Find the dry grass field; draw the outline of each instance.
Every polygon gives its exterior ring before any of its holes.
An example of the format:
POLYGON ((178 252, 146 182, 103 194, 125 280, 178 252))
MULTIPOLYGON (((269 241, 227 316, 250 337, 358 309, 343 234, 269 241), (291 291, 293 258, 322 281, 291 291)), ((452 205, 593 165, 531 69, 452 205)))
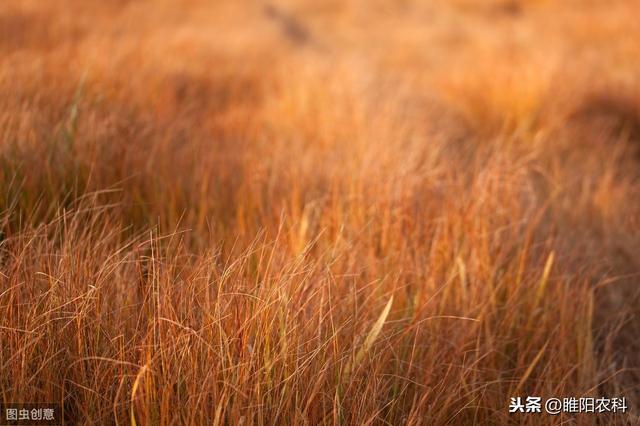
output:
POLYGON ((64 405, 65 424, 340 425, 640 424, 640 25, 638 0, 344 0, 219 1, 213 0, 0 0, 0 402, 54 402, 64 405), (508 413, 511 396, 569 397, 626 397, 627 413, 574 414, 508 413))

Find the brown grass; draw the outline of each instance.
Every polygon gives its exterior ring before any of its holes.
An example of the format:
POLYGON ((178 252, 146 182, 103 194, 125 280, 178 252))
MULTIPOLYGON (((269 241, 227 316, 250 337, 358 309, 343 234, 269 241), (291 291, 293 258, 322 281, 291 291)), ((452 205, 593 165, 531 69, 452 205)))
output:
POLYGON ((632 424, 638 420, 638 274, 640 270, 640 39, 634 0, 594 1, 345 1, 220 2, 159 0, 116 2, 5 0, 0 5, 0 391, 2 402, 62 402, 67 424, 561 424, 632 424), (626 415, 509 415, 509 396, 625 396, 631 409, 626 415))

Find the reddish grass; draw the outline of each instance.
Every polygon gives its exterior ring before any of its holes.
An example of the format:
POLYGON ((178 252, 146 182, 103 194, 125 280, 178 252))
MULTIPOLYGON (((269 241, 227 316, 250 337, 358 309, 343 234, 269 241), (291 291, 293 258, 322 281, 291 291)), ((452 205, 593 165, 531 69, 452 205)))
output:
POLYGON ((286 2, 263 5, 190 1, 49 2, 5 0, 0 7, 0 394, 3 402, 58 402, 64 405, 67 424, 554 424, 613 424, 637 421, 639 348, 636 285, 640 268, 640 97, 638 28, 634 24, 634 2, 470 2, 286 2), (630 409, 626 415, 509 415, 509 396, 626 396, 630 409))

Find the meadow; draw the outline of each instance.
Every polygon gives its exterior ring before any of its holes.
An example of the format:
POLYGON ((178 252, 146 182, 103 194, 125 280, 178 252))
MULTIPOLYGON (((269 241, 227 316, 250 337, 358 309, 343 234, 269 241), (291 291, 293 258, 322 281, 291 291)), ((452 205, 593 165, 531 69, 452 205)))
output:
POLYGON ((1 0, 0 5, 0 402, 54 402, 64 405, 65 424, 348 425, 637 424, 640 399, 640 290, 640 5, 637 0, 368 0, 215 1, 211 0, 1 0), (626 397, 626 413, 575 414, 509 413, 511 396, 568 397, 626 397))

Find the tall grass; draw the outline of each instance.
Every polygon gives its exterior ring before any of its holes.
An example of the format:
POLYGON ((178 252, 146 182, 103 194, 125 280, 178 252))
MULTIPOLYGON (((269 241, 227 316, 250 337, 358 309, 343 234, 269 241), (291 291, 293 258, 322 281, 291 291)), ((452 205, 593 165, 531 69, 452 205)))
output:
MULTIPOLYGON (((219 5, 196 1, 182 8, 167 0, 156 5, 123 1, 121 7, 72 1, 78 18, 69 20, 63 5, 10 1, 0 12, 0 22, 21 22, 0 41, 0 391, 1 402, 58 402, 64 405, 67 424, 529 424, 633 422, 637 397, 637 276, 639 268, 638 81, 628 77, 637 64, 617 51, 639 51, 606 25, 592 41, 580 31, 601 11, 596 3, 581 11, 542 2, 523 2, 514 13, 457 2, 440 6, 426 2, 405 2, 408 9, 381 4, 367 13, 357 2, 323 7, 301 2, 278 14, 304 29, 321 48, 292 43, 263 9, 249 4, 219 5), (509 396, 551 397, 626 396, 631 409, 626 415, 509 415, 509 396), (617 58, 597 88, 584 67, 580 79, 553 63, 567 45, 579 51, 591 47, 599 58, 617 58), (519 20, 524 32, 549 25, 549 60, 523 54, 540 51, 542 41, 524 36, 517 64, 501 58, 511 20, 519 20), (471 22, 475 38, 457 40, 451 22, 471 22), (428 31, 416 19, 432 9, 437 23, 428 31), (378 23, 389 31, 374 49, 380 29, 356 26, 361 21, 378 23), (436 41, 431 54, 418 47, 427 39, 436 41), (57 26, 40 19, 43 13, 60 18, 57 26), (405 24, 387 26, 393 15, 405 24), (487 63, 471 69, 468 64, 479 59, 487 63)), ((629 2, 619 1, 601 19, 627 28, 629 2)), ((587 64, 592 59, 579 57, 567 67, 587 64)))

